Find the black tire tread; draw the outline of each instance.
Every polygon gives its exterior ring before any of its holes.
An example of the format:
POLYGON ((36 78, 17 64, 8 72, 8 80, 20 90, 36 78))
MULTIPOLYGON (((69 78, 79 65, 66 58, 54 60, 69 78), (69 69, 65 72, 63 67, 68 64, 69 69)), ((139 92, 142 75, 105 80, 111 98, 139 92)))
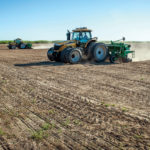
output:
POLYGON ((93 58, 92 51, 93 51, 93 47, 94 47, 96 43, 94 42, 90 43, 90 44, 87 49, 87 59, 90 60, 93 58))
MULTIPOLYGON (((77 50, 78 50, 81 55, 81 58, 79 62, 80 62, 82 58, 82 54, 80 50, 76 48, 72 48, 70 49, 67 51, 66 51, 65 55, 67 63, 69 63, 74 64, 70 61, 69 57, 70 59, 70 55, 72 51, 77 50)), ((77 63, 78 63, 78 62, 77 61, 77 63)))
POLYGON ((61 62, 67 63, 66 54, 67 52, 68 54, 68 51, 72 48, 66 48, 61 52, 60 57, 61 62))
POLYGON ((47 52, 47 56, 50 61, 54 61, 55 60, 51 58, 48 54, 49 51, 53 49, 51 47, 47 52))

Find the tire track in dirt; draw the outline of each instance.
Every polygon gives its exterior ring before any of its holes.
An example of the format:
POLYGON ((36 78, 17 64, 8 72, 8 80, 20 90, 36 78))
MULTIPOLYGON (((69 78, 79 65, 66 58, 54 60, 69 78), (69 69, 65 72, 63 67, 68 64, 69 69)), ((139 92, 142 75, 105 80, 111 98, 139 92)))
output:
MULTIPOLYGON (((122 90, 125 91, 127 91, 126 94, 127 92, 127 96, 126 96, 131 102, 133 95, 133 94, 142 98, 143 100, 142 94, 131 91, 129 91, 123 88, 124 89, 122 89, 112 86, 112 88, 109 84, 108 87, 105 83, 104 86, 101 82, 99 83, 103 86, 98 87, 100 86, 97 87, 101 89, 100 90, 103 94, 103 91, 108 91, 112 93, 114 96, 114 93, 121 95, 119 92, 122 90), (130 95, 131 93, 132 97, 130 99, 130 95), (118 88, 118 92, 117 91, 118 88), (112 90, 113 89, 115 90, 112 90)), ((50 78, 50 80, 54 80, 55 84, 57 82, 55 81, 59 81, 58 83, 59 85, 62 81, 62 83, 65 82, 63 83, 67 82, 67 83, 63 85, 68 86, 70 86, 70 82, 68 82, 69 80, 68 81, 68 76, 65 76, 65 79, 63 79, 64 77, 64 75, 60 76, 57 76, 56 78, 57 80, 55 80, 55 77, 50 78)), ((78 78, 77 80, 73 78, 73 82, 74 80, 75 82, 74 84, 76 84, 75 86, 72 84, 71 88, 73 88, 74 86, 75 90, 77 90, 78 86, 79 85, 75 83, 81 82, 79 83, 82 83, 84 80, 84 82, 89 81, 85 79, 83 79, 78 77, 78 78), (76 81, 79 80, 78 82, 76 81)), ((100 89, 94 89, 97 85, 96 83, 95 85, 91 87, 95 90, 97 90, 96 92, 100 91, 98 90, 100 89)), ((124 92, 120 92, 122 93, 122 96, 124 96, 124 92)), ((148 98, 146 95, 146 93, 144 96, 148 98)), ((105 98, 106 101, 108 98, 105 98)), ((44 81, 47 82, 49 81, 44 81)), ((120 99, 119 96, 118 98, 120 99)), ((85 84, 87 83, 83 83, 85 84)), ((96 98, 98 98, 97 96, 96 98)), ((134 105, 134 102, 133 103, 134 105)))
POLYGON ((32 124, 28 123, 27 119, 25 122, 22 118, 21 121, 25 123, 28 127, 33 129, 32 124))
MULTIPOLYGON (((17 110, 25 109, 24 117, 18 116, 17 118, 21 119, 31 128, 35 131, 41 127, 41 119, 44 122, 51 121, 55 121, 56 126, 53 130, 47 132, 51 135, 51 139, 45 139, 41 142, 48 147, 48 143, 52 143, 52 147, 58 147, 54 144, 52 139, 58 139, 63 146, 64 142, 67 149, 75 149, 77 147, 85 149, 96 149, 100 147, 104 149, 118 149, 122 146, 124 148, 138 148, 142 149, 149 148, 150 135, 149 131, 150 125, 149 121, 124 113, 112 107, 106 107, 100 104, 99 95, 92 95, 92 93, 100 91, 102 94, 106 90, 114 96, 123 97, 122 89, 124 90, 123 86, 128 87, 127 84, 131 82, 123 83, 118 87, 115 86, 116 81, 113 81, 110 85, 105 81, 114 79, 114 77, 110 76, 111 72, 106 71, 107 75, 102 73, 103 77, 99 79, 99 75, 105 70, 105 66, 100 72, 98 71, 94 72, 95 66, 92 70, 90 66, 86 67, 81 67, 81 73, 80 70, 80 66, 76 66, 71 69, 67 66, 61 67, 40 67, 20 68, 9 66, 9 67, 4 63, 0 68, 2 75, 9 79, 9 83, 5 85, 6 87, 6 93, 0 92, 5 101, 8 110, 13 110, 17 106, 17 110), (85 86, 89 84, 90 83, 89 87, 94 90, 90 93, 86 89, 83 93, 79 91, 85 86), (73 120, 78 120, 83 124, 74 126, 73 120), (64 121, 69 118, 70 122, 67 126, 64 126, 64 121), (58 135, 57 131, 60 127, 63 131, 62 135, 58 135), (57 114, 49 114, 48 111, 53 109, 57 114), (36 99, 36 103, 31 103, 34 98, 36 99), (14 87, 14 92, 10 90, 14 87), (52 71, 48 71, 48 69, 53 69, 52 71), (103 80, 105 75, 107 79, 103 80), (94 77, 90 80, 91 75, 94 77), (18 95, 15 99, 14 95, 18 95), (103 86, 99 86, 100 83, 103 86), (6 98, 5 94, 8 94, 6 98), (35 125, 31 124, 34 122, 35 125)), ((144 86, 143 82, 147 83, 145 80, 144 81, 136 82, 136 86, 144 87, 145 88, 140 90, 143 92, 140 96, 145 99, 150 96, 145 94, 148 92, 149 84, 144 86)), ((132 96, 133 100, 141 91, 131 91, 126 97, 132 96)), ((125 93, 127 93, 132 86, 125 90, 125 93)), ((125 82, 128 76, 123 76, 125 82)), ((131 78, 133 84, 135 79, 131 78)), ((114 72, 113 75, 118 76, 114 72)), ((122 82, 121 78, 118 82, 122 82)), ((117 80, 116 76, 115 80, 117 80)), ((18 125, 22 128, 22 126, 18 125)))
MULTIPOLYGON (((32 128, 32 130, 35 130, 32 126, 32 124, 26 120, 22 119, 19 117, 23 123, 24 122, 30 129, 32 128)), ((82 145, 79 141, 77 141, 81 144, 79 145, 82 145)), ((55 135, 54 132, 53 135, 55 135)), ((70 140, 68 141, 71 141, 71 138, 70 140)), ((72 140, 76 140, 74 139, 72 139, 72 140)), ((93 148, 94 147, 90 148, 93 149, 93 148)), ((30 117, 29 118, 32 120, 30 117)), ((93 145, 92 142, 91 144, 93 145)), ((27 111, 29 111, 28 109, 27 111)), ((33 111, 32 113, 34 113, 33 111)), ((72 144, 71 146, 73 146, 72 144)), ((38 117, 39 117, 39 116, 38 115, 38 117)), ((33 122, 32 121, 32 123, 33 123, 33 122)), ((69 136, 68 137, 69 139, 69 136)), ((71 136, 70 135, 70 137, 71 137, 71 136)), ((74 141, 74 142, 75 142, 76 141, 74 141)), ((66 144, 67 144, 67 143, 66 142, 66 144)), ((68 147, 69 147, 69 146, 68 145, 68 147)), ((89 145, 89 147, 90 147, 90 146, 89 145)), ((87 148, 87 147, 86 146, 86 148, 87 148)))
MULTIPOLYGON (((64 105, 63 108, 65 108, 64 105)), ((57 106, 58 108, 58 103, 57 106)), ((62 107, 62 104, 61 105, 62 107)))
MULTIPOLYGON (((137 86, 139 86, 139 83, 141 87, 143 87, 147 88, 147 91, 150 87, 150 84, 143 82, 129 79, 121 77, 119 77, 120 81, 125 80, 126 82, 126 80, 130 81, 125 84, 130 84, 135 85, 136 81, 138 84, 137 86)), ((63 75, 64 74, 65 74, 65 73, 62 73, 57 72, 57 75, 56 72, 50 71, 49 73, 47 70, 47 73, 51 74, 56 74, 56 77, 57 78, 53 77, 49 77, 52 79, 53 78, 57 79, 58 80, 62 80, 63 78, 67 79, 66 80, 70 79, 70 77, 70 76, 66 74, 68 73, 66 73, 65 78, 63 75), (62 76, 61 75, 59 76, 58 74, 62 74, 62 76)), ((100 74, 97 75, 96 78, 95 77, 93 81, 92 79, 93 83, 95 79, 96 83, 99 82, 99 83, 103 82, 98 80, 98 76, 102 75, 101 74, 101 73, 110 77, 110 79, 111 81, 113 77, 113 80, 115 77, 118 81, 118 74, 117 76, 115 75, 116 76, 109 74, 107 74, 103 72, 100 72, 100 74)), ((76 80, 76 84, 80 81, 83 80, 89 82, 90 78, 88 76, 87 78, 77 77, 75 73, 77 72, 74 72, 74 76, 71 77, 73 80, 76 80), (80 78, 82 80, 79 80, 80 78), (79 81, 77 82, 78 79, 79 81)), ((96 74, 95 73, 94 71, 94 78, 96 74)), ((124 85, 123 83, 122 88, 124 85)), ((44 71, 43 69, 42 72, 44 71)), ((81 70, 80 73, 81 75, 81 70)), ((86 73, 82 74, 83 75, 86 73)), ((108 87, 109 89, 109 84, 108 87)))
POLYGON ((63 108, 64 108, 64 107, 63 106, 63 108))
MULTIPOLYGON (((112 86, 109 84, 103 84, 100 80, 100 83, 98 80, 96 84, 93 80, 92 87, 94 89, 95 93, 99 91, 101 91, 101 93, 106 92, 104 91, 110 92, 114 95, 115 92, 117 96, 119 93, 120 98, 118 97, 116 98, 120 99, 123 95, 124 98, 126 96, 128 100, 128 101, 132 102, 132 98, 135 96, 136 97, 138 97, 142 99, 147 102, 144 103, 147 105, 149 100, 149 96, 147 96, 148 90, 149 92, 148 88, 145 92, 143 89, 143 94, 138 92, 133 91, 120 87, 112 86), (100 84, 100 86, 97 85, 100 84), (126 94, 126 95, 124 94, 125 92, 126 94)), ((83 80, 85 85, 86 83, 84 82, 88 81, 88 80, 80 78, 80 80, 78 76, 78 79, 74 78, 73 77, 73 81, 76 82, 72 84, 70 83, 68 76, 65 76, 65 78, 63 81, 63 76, 58 76, 58 74, 56 79, 55 81, 59 80, 59 84, 65 82, 63 83, 68 82, 64 85, 68 85, 68 86, 72 85, 71 88, 74 87, 76 91, 78 89, 78 85, 77 83, 80 82, 78 83, 83 83, 83 80), (77 84, 75 85, 73 84, 77 84)), ((56 78, 50 78, 49 80, 55 79, 56 78)), ((133 100, 133 105, 135 105, 134 102, 133 100)), ((46 81, 44 82, 49 82, 47 81, 46 81)), ((108 99, 107 97, 106 100, 108 99)), ((96 98, 98 98, 97 96, 96 98)))
MULTIPOLYGON (((59 73, 57 72, 57 75, 56 76, 58 76, 58 77, 55 78, 55 77, 51 77, 49 79, 56 79, 58 81, 62 80, 62 82, 65 81, 67 82, 70 76, 67 75, 65 77, 63 76, 64 74, 62 74, 62 76, 61 75, 59 76, 59 73), (63 80, 63 78, 66 78, 63 80)), ((90 81, 88 80, 90 78, 86 79, 81 77, 82 78, 78 77, 77 79, 76 77, 71 77, 75 83, 74 84, 77 84, 78 82, 81 82, 82 83, 82 81, 86 82, 86 83, 90 81), (75 80, 75 81, 74 80, 75 80), (79 80, 79 81, 78 81, 79 80), (77 82, 78 81, 78 82, 77 82)), ((100 84, 102 84, 102 81, 100 81, 98 82, 98 80, 96 80, 96 84, 97 82, 100 84)), ((109 89, 109 86, 111 86, 111 85, 104 84, 108 86, 109 89)), ((127 90, 127 89, 120 89, 120 90, 127 90)), ((50 72, 55 74, 55 72, 50 72)), ((132 80, 129 81, 136 82, 132 80)), ((114 87, 114 88, 117 88, 117 87, 114 87)), ((94 82, 94 80, 92 80, 94 82)), ((143 86, 145 86, 145 84, 143 86)), ((141 92, 140 94, 142 94, 141 92)), ((69 81, 69 82, 71 82, 69 81)), ((61 74, 61 73, 60 74, 61 74)), ((85 83, 84 83, 85 84, 85 83)), ((98 85, 98 84, 97 84, 98 85)), ((94 85, 95 86, 95 85, 94 85)), ((123 86, 122 86, 123 87, 123 86)), ((149 87, 148 88, 149 88, 149 87)), ((119 88, 118 88, 119 89, 119 88)), ((129 91, 130 92, 130 91, 129 91)), ((147 91, 146 92, 147 92, 147 91)), ((134 92, 135 93, 135 92, 134 92)))
POLYGON ((11 149, 4 138, 0 137, 0 144, 3 150, 11 150, 11 149))

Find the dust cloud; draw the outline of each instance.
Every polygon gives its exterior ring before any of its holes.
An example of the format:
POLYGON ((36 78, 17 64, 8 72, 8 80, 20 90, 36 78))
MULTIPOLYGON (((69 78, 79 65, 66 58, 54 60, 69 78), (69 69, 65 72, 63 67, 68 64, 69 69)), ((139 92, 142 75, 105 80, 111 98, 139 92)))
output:
POLYGON ((33 49, 48 49, 54 46, 53 45, 52 43, 49 44, 35 44, 33 45, 33 49))
MULTIPOLYGON (((130 43, 131 45, 131 50, 134 50, 135 52, 135 58, 133 58, 131 59, 135 62, 136 61, 141 61, 150 60, 150 42, 138 42, 140 43, 136 42, 138 43, 130 43)), ((52 47, 53 47, 53 43, 48 43, 50 44, 35 44, 33 45, 33 49, 48 49, 52 47)), ((131 54, 129 57, 131 58, 131 54)))
POLYGON ((135 52, 135 58, 131 59, 134 61, 141 61, 150 60, 150 42, 140 42, 138 43, 131 43, 131 50, 134 50, 135 52))

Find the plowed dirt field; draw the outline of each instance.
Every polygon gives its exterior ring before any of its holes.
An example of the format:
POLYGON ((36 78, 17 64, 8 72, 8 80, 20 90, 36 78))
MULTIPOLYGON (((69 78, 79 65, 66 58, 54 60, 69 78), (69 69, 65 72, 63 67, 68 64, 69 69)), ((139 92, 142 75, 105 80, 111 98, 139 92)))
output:
POLYGON ((121 149, 136 150, 150 150, 150 61, 132 62, 133 63, 116 64, 104 63, 100 64, 85 62, 76 65, 72 65, 54 62, 48 62, 46 54, 47 50, 42 49, 38 50, 8 50, 1 46, 0 53, 0 150, 20 150, 25 149, 46 150, 50 149, 67 150, 71 149, 76 150, 81 150, 85 149, 92 150, 117 150, 121 149))

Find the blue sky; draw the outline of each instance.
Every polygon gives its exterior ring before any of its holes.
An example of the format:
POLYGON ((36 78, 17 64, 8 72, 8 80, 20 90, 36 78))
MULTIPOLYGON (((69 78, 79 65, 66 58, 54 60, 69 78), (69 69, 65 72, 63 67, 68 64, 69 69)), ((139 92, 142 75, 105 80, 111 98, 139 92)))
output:
POLYGON ((66 31, 67 29, 71 30, 77 27, 85 26, 93 30, 93 36, 99 37, 99 40, 114 40, 119 39, 123 36, 125 36, 127 40, 142 41, 150 41, 150 0, 0 0, 0 40, 11 40, 19 37, 25 40, 66 40, 66 31))

